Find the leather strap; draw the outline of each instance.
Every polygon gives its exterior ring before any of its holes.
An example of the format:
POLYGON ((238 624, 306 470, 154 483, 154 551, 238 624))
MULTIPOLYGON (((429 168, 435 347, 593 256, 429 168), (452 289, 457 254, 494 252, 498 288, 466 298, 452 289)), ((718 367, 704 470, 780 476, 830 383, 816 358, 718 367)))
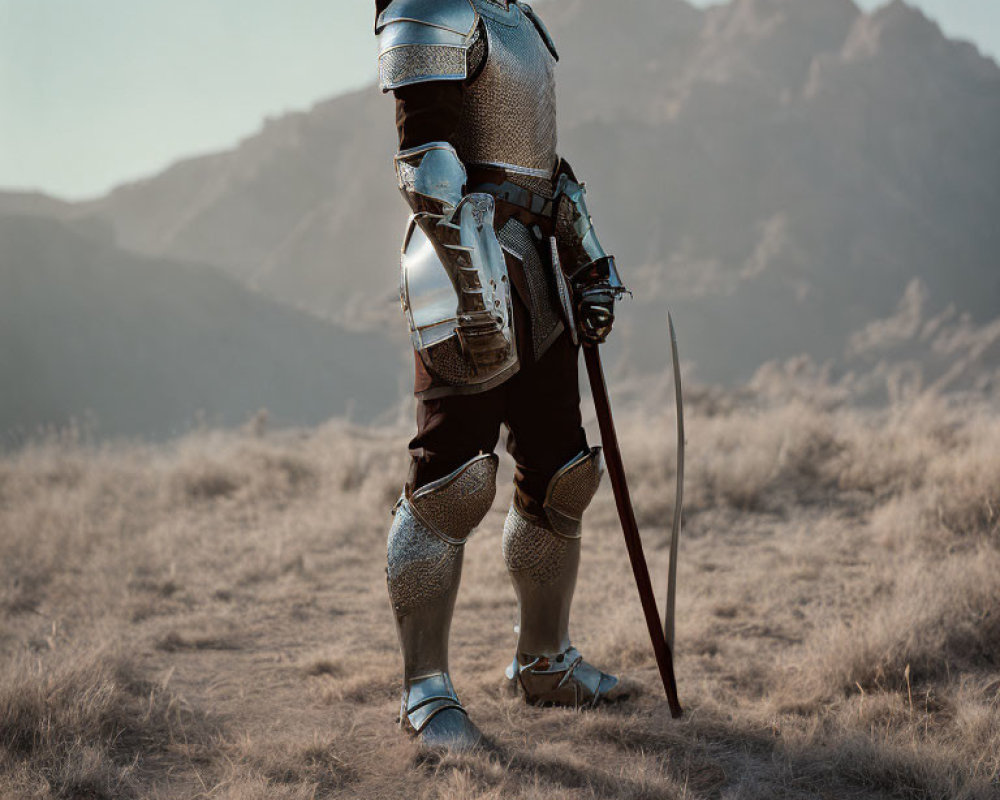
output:
POLYGON ((555 201, 551 198, 547 198, 530 191, 509 181, 505 181, 501 183, 482 183, 470 190, 474 192, 488 193, 498 200, 502 200, 525 209, 534 214, 545 217, 551 217, 555 207, 555 201))

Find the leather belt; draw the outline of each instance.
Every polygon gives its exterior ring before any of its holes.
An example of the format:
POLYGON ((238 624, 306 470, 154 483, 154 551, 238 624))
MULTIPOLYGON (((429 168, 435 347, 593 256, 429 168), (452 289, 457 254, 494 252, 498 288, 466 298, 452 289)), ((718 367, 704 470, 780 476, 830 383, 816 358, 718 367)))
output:
POLYGON ((502 200, 525 209, 534 214, 545 217, 551 217, 554 211, 555 203, 554 199, 542 196, 509 181, 500 184, 490 183, 481 183, 470 191, 488 193, 498 200, 502 200))

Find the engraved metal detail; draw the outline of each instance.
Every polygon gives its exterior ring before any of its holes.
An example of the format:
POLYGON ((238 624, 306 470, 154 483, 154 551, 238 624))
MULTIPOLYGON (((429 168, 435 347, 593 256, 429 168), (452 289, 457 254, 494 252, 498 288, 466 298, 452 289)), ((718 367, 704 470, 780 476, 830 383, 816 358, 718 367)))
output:
POLYGON ((454 583, 456 572, 456 563, 462 547, 444 541, 417 518, 408 502, 404 501, 397 510, 389 535, 387 549, 387 569, 389 594, 394 610, 402 617, 417 608, 445 595, 454 583))
POLYGON ((546 515, 554 530, 563 537, 579 537, 580 525, 584 511, 593 499, 604 473, 603 458, 599 446, 577 456, 577 457, 559 471, 550 482, 544 504, 546 515))
POLYGON ((619 685, 618 677, 603 672, 587 662, 575 647, 569 646, 562 652, 533 657, 529 655, 518 654, 507 671, 508 679, 515 680, 520 684, 526 699, 530 704, 567 706, 572 708, 593 707, 603 699, 613 699, 622 692, 614 692, 619 685))
POLYGON ((475 526, 479 524, 494 501, 498 459, 493 455, 476 457, 442 480, 427 485, 416 491, 410 501, 422 519, 426 522, 441 536, 455 540, 464 540, 475 526))
POLYGON ((467 174, 453 147, 445 142, 433 142, 401 151, 394 158, 397 174, 398 186, 414 207, 413 194, 439 201, 441 206, 433 210, 440 212, 453 209, 461 202, 463 188, 467 180, 467 174))
POLYGON ((382 53, 378 60, 380 86, 384 92, 412 84, 436 80, 460 80, 466 78, 467 50, 463 47, 417 44, 396 46, 382 53))
POLYGON ((539 253, 535 239, 525 225, 515 218, 510 218, 498 234, 502 247, 518 259, 522 264, 529 295, 528 301, 530 312, 533 350, 536 360, 540 357, 551 342, 560 324, 552 283, 539 253))
POLYGON ((563 574, 571 549, 576 548, 578 553, 578 544, 561 536, 529 519, 512 506, 505 522, 502 544, 504 559, 509 571, 516 574, 515 580, 523 577, 539 585, 545 585, 553 582, 563 574))
POLYGON ((466 88, 460 121, 453 140, 460 156, 466 164, 501 165, 513 171, 545 178, 551 174, 556 163, 556 108, 553 58, 534 23, 514 4, 505 13, 481 0, 474 0, 487 32, 488 52, 486 62, 479 76, 466 88))
POLYGON ((397 509, 387 542, 387 573, 390 598, 397 615, 403 616, 446 595, 455 586, 459 569, 458 560, 465 540, 489 509, 495 496, 496 455, 476 457, 449 475, 416 491, 411 498, 404 498, 397 509))

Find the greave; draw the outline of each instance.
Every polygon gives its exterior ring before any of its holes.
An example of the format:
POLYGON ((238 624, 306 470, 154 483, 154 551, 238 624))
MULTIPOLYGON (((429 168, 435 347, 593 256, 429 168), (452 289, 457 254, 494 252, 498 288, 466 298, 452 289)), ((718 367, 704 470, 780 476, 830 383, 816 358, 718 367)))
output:
POLYGON ((586 664, 569 641, 569 616, 580 561, 582 515, 597 490, 604 469, 599 447, 577 456, 557 473, 550 482, 544 504, 544 518, 531 518, 513 504, 506 520, 503 539, 503 553, 519 603, 519 620, 517 652, 508 677, 518 679, 531 701, 578 705, 584 701, 595 702, 602 692, 614 686, 618 681, 586 664))
POLYGON ((463 710, 448 674, 448 637, 460 579, 465 540, 490 509, 495 493, 495 481, 498 458, 494 455, 481 455, 471 460, 454 472, 402 498, 397 508, 388 539, 387 556, 387 580, 404 662, 404 682, 400 722, 419 734, 435 716, 446 709, 463 710))

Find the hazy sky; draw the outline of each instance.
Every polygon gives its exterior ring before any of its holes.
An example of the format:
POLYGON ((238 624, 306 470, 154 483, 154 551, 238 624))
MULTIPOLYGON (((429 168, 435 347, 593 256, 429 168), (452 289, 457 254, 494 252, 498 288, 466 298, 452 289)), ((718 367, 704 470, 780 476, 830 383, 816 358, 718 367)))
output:
MULTIPOLYGON (((285 4, 272 0, 0 0, 0 187, 37 188, 69 199, 99 194, 116 183, 156 171, 178 157, 226 147, 257 129, 263 116, 306 107, 323 97, 373 81, 372 0, 298 0, 285 4)), ((1000 57, 1000 0, 915 0, 952 35, 971 39, 994 58, 1000 57)), ((859 0, 864 8, 880 5, 879 0, 859 0)))

